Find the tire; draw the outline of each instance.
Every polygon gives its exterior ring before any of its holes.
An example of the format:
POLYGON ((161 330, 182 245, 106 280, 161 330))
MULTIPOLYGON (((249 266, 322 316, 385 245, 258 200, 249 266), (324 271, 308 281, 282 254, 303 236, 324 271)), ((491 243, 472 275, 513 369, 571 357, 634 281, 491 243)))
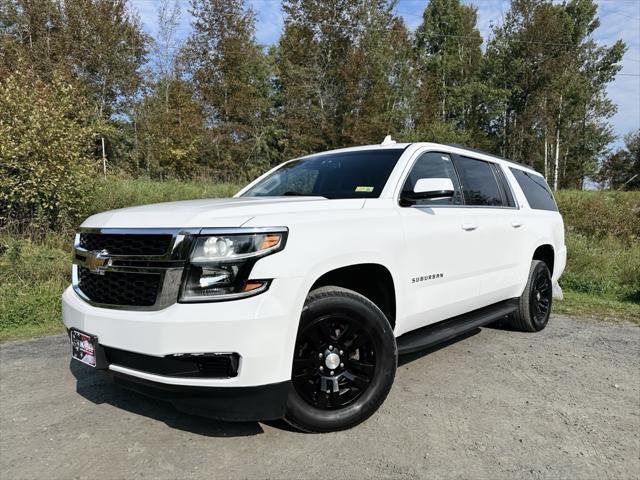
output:
POLYGON ((513 329, 528 332, 537 332, 543 330, 547 325, 550 315, 552 304, 552 287, 551 274, 545 262, 537 260, 532 260, 527 283, 523 293, 519 299, 518 310, 509 318, 508 322, 513 329))
POLYGON ((364 421, 377 411, 389 392, 393 383, 397 366, 397 348, 392 328, 383 312, 367 298, 353 291, 341 287, 327 286, 311 291, 306 299, 301 316, 294 354, 292 373, 292 387, 289 392, 285 420, 295 428, 308 432, 327 432, 348 429, 364 421))

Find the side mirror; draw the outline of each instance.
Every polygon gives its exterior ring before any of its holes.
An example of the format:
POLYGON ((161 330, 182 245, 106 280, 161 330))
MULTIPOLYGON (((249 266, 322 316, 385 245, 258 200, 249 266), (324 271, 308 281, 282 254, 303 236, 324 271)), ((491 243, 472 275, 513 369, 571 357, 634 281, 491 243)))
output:
POLYGON ((453 197, 455 192, 452 180, 449 178, 422 178, 417 180, 412 193, 407 191, 403 192, 401 197, 403 204, 409 205, 414 203, 419 200, 428 199, 436 199, 449 198, 453 197))

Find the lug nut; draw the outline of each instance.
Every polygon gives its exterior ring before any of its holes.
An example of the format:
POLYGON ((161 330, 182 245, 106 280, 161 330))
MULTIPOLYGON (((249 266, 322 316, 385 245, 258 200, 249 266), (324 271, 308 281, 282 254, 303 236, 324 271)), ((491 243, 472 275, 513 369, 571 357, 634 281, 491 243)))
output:
POLYGON ((329 350, 333 350, 333 346, 329 346, 329 348, 328 346, 329 350))
POLYGON ((339 352, 339 355, 343 355, 344 353, 343 349, 342 351, 341 349, 339 352))
POLYGON ((340 368, 344 368, 344 363, 340 363, 340 368))
POLYGON ((323 354, 321 353, 319 353, 319 358, 323 358, 323 354))
POLYGON ((321 367, 320 365, 319 370, 320 371, 322 372, 324 370, 322 365, 321 367))
POLYGON ((334 370, 330 371, 330 375, 333 376, 334 375, 334 371, 332 371, 334 370))

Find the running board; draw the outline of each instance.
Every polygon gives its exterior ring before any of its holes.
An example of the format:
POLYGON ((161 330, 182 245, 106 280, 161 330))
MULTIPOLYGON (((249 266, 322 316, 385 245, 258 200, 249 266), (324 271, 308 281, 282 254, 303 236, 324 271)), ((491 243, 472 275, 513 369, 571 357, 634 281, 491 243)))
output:
POLYGON ((396 339, 399 355, 417 352, 454 338, 469 331, 486 325, 502 318, 516 311, 518 307, 518 298, 507 300, 455 317, 406 333, 396 339))

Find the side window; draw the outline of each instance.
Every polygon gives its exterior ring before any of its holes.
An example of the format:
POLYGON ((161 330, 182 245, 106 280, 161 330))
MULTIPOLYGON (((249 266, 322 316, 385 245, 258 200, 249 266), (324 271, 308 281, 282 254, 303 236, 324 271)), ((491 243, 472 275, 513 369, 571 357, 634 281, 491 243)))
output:
POLYGON ((487 206, 506 206, 507 202, 503 199, 503 195, 497 181, 491 163, 466 157, 457 157, 456 164, 459 173, 466 205, 487 206))
POLYGON ((553 211, 559 211, 554 199, 551 191, 546 182, 542 176, 511 167, 509 168, 516 179, 524 194, 531 208, 535 209, 553 211))
POLYGON ((454 186, 454 196, 450 198, 436 199, 427 199, 416 202, 416 205, 459 205, 462 203, 461 198, 461 190, 457 175, 451 158, 448 154, 435 152, 427 152, 419 157, 416 161, 403 186, 403 192, 412 192, 417 181, 422 178, 450 178, 454 186))
POLYGON ((515 207, 516 205, 514 197, 509 183, 506 178, 502 169, 498 164, 492 164, 493 169, 501 191, 503 195, 503 199, 509 207, 515 207))

